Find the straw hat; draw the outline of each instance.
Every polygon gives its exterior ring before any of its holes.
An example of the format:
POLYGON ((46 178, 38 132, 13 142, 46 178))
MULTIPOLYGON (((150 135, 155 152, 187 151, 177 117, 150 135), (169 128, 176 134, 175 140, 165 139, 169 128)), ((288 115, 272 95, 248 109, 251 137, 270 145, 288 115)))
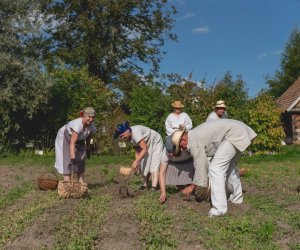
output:
POLYGON ((225 102, 222 100, 218 100, 216 103, 215 108, 226 108, 225 102))
POLYGON ((182 130, 177 130, 179 131, 175 131, 172 136, 172 142, 175 147, 175 153, 178 153, 180 150, 179 146, 180 144, 181 139, 184 133, 184 131, 182 130))
POLYGON ((182 101, 175 101, 172 103, 172 107, 177 108, 182 108, 185 106, 180 102, 182 101))

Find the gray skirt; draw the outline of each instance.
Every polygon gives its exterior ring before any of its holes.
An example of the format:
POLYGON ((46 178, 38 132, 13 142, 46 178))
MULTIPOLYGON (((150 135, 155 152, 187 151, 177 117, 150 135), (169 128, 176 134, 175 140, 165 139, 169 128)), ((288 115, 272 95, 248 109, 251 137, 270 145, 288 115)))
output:
POLYGON ((169 161, 166 173, 166 177, 165 184, 168 185, 187 185, 192 183, 194 175, 195 170, 193 164, 193 159, 189 159, 189 160, 181 162, 175 162, 169 161))

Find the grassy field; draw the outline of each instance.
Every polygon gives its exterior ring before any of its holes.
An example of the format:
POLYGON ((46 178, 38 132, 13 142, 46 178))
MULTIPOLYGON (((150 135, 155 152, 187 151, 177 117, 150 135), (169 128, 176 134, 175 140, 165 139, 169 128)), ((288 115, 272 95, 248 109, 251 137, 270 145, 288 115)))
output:
POLYGON ((0 249, 163 249, 300 249, 300 195, 297 190, 300 185, 300 146, 285 146, 279 154, 247 157, 242 157, 239 166, 247 169, 247 174, 241 178, 244 192, 244 203, 240 205, 229 204, 229 210, 227 215, 219 218, 210 218, 206 215, 210 207, 209 203, 198 203, 193 196, 185 197, 174 187, 168 187, 168 200, 163 206, 158 202, 159 192, 155 193, 148 191, 137 191, 141 178, 135 175, 130 182, 131 190, 135 190, 134 197, 122 199, 118 193, 119 187, 125 179, 117 173, 119 166, 129 164, 131 156, 101 156, 93 157, 87 161, 86 180, 89 185, 89 197, 84 199, 58 199, 56 191, 42 191, 37 188, 37 178, 44 173, 53 171, 54 155, 38 156, 27 153, 17 156, 1 157, 0 162, 0 249))

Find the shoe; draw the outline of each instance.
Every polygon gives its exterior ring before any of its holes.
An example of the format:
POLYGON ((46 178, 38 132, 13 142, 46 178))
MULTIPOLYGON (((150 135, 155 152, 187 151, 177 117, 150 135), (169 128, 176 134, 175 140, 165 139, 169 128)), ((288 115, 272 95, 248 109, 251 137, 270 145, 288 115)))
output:
POLYGON ((141 190, 145 190, 147 187, 143 185, 142 186, 141 185, 139 189, 141 190))

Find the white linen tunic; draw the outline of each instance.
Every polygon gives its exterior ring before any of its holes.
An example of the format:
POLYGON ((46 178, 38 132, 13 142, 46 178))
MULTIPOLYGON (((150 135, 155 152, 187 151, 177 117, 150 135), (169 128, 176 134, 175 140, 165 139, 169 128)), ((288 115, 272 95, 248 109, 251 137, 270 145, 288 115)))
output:
POLYGON ((64 174, 70 174, 70 171, 68 169, 68 165, 70 162, 70 139, 72 134, 72 130, 76 132, 78 135, 77 143, 75 145, 75 154, 76 162, 81 172, 84 172, 85 162, 85 156, 86 154, 85 149, 85 145, 84 143, 86 138, 91 134, 96 132, 96 128, 93 123, 92 123, 86 127, 84 127, 82 122, 82 118, 78 118, 71 121, 67 124, 61 127, 58 132, 55 142, 55 154, 56 156, 55 167, 59 173, 64 174))
POLYGON ((166 130, 166 132, 168 136, 173 134, 176 130, 178 130, 180 125, 183 124, 184 124, 187 131, 191 130, 192 128, 192 121, 188 114, 184 112, 183 112, 178 115, 177 115, 173 113, 169 114, 165 122, 166 130))
POLYGON ((256 137, 256 133, 249 127, 245 124, 239 121, 228 119, 218 119, 220 120, 206 122, 200 125, 196 128, 188 133, 188 143, 187 147, 191 154, 194 160, 195 173, 193 183, 198 186, 202 186, 206 187, 208 184, 207 171, 208 161, 206 157, 213 156, 213 160, 209 163, 208 174, 210 179, 211 189, 211 201, 212 207, 209 213, 210 216, 218 216, 227 213, 227 200, 225 188, 225 180, 224 176, 226 176, 228 181, 228 188, 230 188, 232 193, 228 199, 235 204, 239 204, 243 202, 242 188, 239 175, 236 168, 236 164, 241 154, 250 144, 252 139, 256 137))
POLYGON ((163 148, 163 142, 160 134, 157 132, 147 127, 141 125, 131 126, 131 135, 132 133, 131 142, 132 142, 134 146, 138 146, 138 143, 143 139, 144 139, 147 145, 148 149, 140 164, 141 168, 141 173, 146 177, 149 173, 153 173, 159 170, 160 160, 161 162, 161 156, 163 148))
POLYGON ((188 132, 188 143, 187 148, 190 152, 194 160, 195 174, 193 183, 199 186, 207 186, 208 180, 207 176, 207 172, 208 162, 207 157, 210 157, 214 155, 222 141, 226 140, 230 142, 235 148, 242 152, 251 144, 251 140, 258 135, 249 127, 245 124, 239 121, 230 119, 220 119, 213 121, 205 122, 194 129, 188 132))

